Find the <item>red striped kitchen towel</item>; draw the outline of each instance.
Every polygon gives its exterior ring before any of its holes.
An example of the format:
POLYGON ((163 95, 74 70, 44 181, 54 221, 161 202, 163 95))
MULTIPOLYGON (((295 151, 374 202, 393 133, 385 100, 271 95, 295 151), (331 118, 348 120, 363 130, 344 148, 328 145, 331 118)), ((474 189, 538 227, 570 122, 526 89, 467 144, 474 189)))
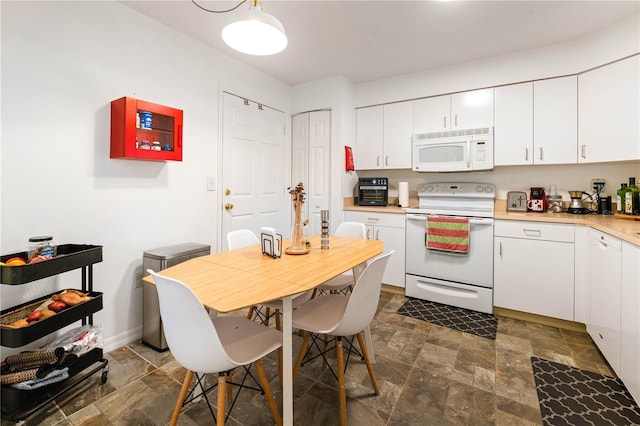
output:
POLYGON ((462 218, 438 216, 431 216, 426 219, 426 248, 434 250, 447 251, 459 253, 468 253, 470 242, 470 227, 468 218, 462 218))

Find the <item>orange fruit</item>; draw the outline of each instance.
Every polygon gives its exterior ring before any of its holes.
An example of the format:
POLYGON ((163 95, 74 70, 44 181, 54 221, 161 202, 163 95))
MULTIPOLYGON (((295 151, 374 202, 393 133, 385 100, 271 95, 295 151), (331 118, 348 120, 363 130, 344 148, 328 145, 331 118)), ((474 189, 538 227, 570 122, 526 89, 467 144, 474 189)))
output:
POLYGON ((24 259, 17 257, 9 259, 4 263, 8 266, 16 266, 25 265, 26 263, 26 261, 24 259))

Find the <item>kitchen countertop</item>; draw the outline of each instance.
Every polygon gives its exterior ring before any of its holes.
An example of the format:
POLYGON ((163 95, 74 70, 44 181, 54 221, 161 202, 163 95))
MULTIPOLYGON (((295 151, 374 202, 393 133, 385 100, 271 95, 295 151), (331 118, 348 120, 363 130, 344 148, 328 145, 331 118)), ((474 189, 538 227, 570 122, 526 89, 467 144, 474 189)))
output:
MULTIPOLYGON (((593 214, 583 215, 577 215, 566 213, 544 213, 522 212, 510 212, 506 211, 506 200, 500 199, 495 199, 495 206, 494 219, 503 220, 513 220, 539 222, 574 224, 588 226, 616 237, 640 247, 640 217, 636 220, 618 218, 614 216, 609 216, 593 214)), ((344 197, 343 209, 350 211, 357 211, 381 213, 387 213, 404 214, 406 209, 393 204, 398 200, 390 200, 391 204, 385 207, 371 206, 359 206, 354 203, 354 197, 344 197)), ((409 201, 410 206, 418 206, 418 198, 410 198, 409 201)))
POLYGON ((596 214, 578 215, 566 213, 545 213, 523 212, 510 212, 506 211, 506 200, 496 200, 495 204, 494 219, 505 220, 514 220, 540 222, 575 224, 588 226, 616 237, 636 245, 640 247, 640 217, 636 220, 617 218, 613 216, 600 215, 596 214))
MULTIPOLYGON (((390 197, 388 206, 360 206, 356 204, 354 197, 345 197, 343 200, 343 210, 382 213, 406 214, 406 209, 402 207, 398 207, 397 202, 397 198, 392 198, 390 197)), ((410 206, 418 206, 418 199, 409 197, 409 202, 410 206)))

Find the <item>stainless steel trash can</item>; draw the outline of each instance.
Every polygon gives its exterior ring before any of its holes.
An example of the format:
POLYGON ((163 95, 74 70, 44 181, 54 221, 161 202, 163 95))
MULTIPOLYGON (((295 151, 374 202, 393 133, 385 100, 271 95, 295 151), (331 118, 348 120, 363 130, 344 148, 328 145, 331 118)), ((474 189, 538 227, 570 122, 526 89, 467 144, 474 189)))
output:
MULTIPOLYGON (((184 243, 145 251, 143 255, 143 276, 147 276, 147 269, 151 269, 155 272, 162 270, 193 258, 210 254, 210 245, 206 245, 198 243, 184 243)), ((169 350, 165 339, 160 316, 158 297, 155 285, 147 283, 143 281, 143 335, 142 342, 156 350, 161 352, 169 350)))

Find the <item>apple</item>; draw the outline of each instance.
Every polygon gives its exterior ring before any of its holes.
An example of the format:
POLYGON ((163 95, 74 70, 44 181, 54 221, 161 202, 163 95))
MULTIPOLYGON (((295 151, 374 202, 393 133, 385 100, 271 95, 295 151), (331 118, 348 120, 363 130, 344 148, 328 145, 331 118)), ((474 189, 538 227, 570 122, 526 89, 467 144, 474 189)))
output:
POLYGON ((41 319, 43 315, 41 311, 39 310, 35 310, 28 315, 27 320, 28 322, 32 322, 37 321, 41 319))
POLYGON ((36 263, 44 261, 42 260, 47 260, 42 256, 35 256, 29 263, 29 264, 33 264, 36 263))
POLYGON ((55 312, 59 312, 65 309, 67 306, 64 302, 60 301, 54 301, 48 305, 48 309, 49 309, 55 312))

